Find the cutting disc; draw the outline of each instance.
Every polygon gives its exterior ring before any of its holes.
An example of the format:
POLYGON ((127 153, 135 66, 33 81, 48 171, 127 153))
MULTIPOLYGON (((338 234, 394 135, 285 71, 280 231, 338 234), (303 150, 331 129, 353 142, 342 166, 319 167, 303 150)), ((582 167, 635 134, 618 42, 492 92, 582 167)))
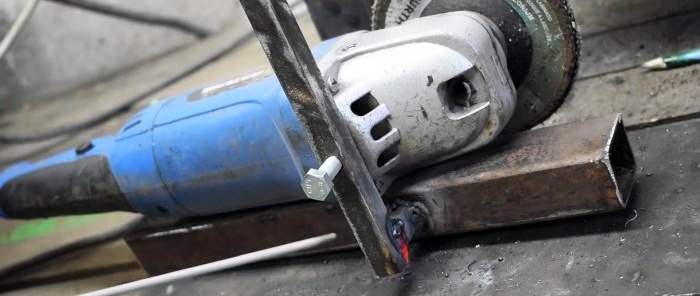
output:
POLYGON ((580 40, 574 19, 566 0, 376 0, 373 9, 373 29, 377 29, 399 25, 409 19, 423 16, 463 10, 476 12, 486 16, 496 23, 505 36, 508 68, 518 92, 518 100, 515 113, 504 132, 520 131, 536 125, 550 116, 560 106, 571 87, 577 72, 580 40))

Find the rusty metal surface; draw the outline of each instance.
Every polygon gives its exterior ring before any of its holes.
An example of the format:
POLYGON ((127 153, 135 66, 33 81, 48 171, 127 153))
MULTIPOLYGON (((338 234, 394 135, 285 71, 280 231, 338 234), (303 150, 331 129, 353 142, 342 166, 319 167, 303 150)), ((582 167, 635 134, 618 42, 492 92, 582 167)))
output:
POLYGON ((306 238, 310 234, 321 234, 333 232, 338 235, 337 239, 323 247, 324 251, 343 248, 356 245, 354 236, 343 216, 342 211, 336 206, 315 202, 304 202, 278 207, 273 207, 240 212, 233 215, 227 215, 194 219, 185 219, 172 224, 172 221, 161 221, 154 223, 162 225, 148 225, 149 221, 145 222, 141 229, 125 239, 143 267, 151 276, 222 259, 278 245, 282 242, 290 242, 306 238))
POLYGON ((278 79, 288 98, 312 148, 318 159, 323 160, 333 156, 338 157, 343 165, 341 170, 335 178, 333 190, 347 220, 369 263, 377 275, 386 276, 399 273, 405 268, 406 263, 387 232, 387 211, 369 173, 337 107, 294 17, 286 0, 261 1, 257 0, 240 0, 242 6, 265 52, 278 79))
MULTIPOLYGON (((633 180, 635 163, 619 115, 615 115, 576 123, 524 132, 499 139, 492 145, 469 156, 447 162, 399 180, 387 194, 387 200, 393 205, 412 205, 411 200, 421 201, 426 206, 421 212, 430 215, 429 226, 418 235, 424 237, 435 236, 620 210, 624 208, 633 180)), ((340 236, 333 244, 316 252, 356 246, 354 237, 340 210, 332 205, 313 202, 303 202, 212 217, 182 220, 175 223, 168 222, 143 228, 126 239, 143 267, 150 274, 158 274, 237 255, 306 237, 335 231, 340 236)))
POLYGON ((502 137, 484 149, 433 167, 397 181, 395 189, 386 194, 395 199, 411 201, 422 201, 428 208, 431 224, 428 233, 434 235, 457 233, 575 216, 619 210, 624 208, 631 189, 636 165, 621 119, 620 114, 580 122, 529 131, 502 137))

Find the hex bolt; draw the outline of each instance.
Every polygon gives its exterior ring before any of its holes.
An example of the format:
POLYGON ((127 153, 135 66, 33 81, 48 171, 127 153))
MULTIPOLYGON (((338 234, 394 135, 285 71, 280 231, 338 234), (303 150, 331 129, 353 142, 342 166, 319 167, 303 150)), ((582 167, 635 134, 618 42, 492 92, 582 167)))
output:
POLYGON ((302 181, 302 188, 308 198, 320 201, 325 201, 333 186, 332 180, 338 173, 343 166, 337 157, 333 156, 327 158, 318 169, 311 169, 307 172, 302 181))

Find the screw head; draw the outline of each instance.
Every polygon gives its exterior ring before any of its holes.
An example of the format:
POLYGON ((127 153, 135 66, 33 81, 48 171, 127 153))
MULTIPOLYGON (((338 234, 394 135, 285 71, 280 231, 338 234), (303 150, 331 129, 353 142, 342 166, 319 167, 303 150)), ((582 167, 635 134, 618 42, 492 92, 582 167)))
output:
POLYGON ((330 77, 327 79, 327 83, 329 88, 331 92, 335 94, 336 93, 339 91, 339 83, 335 77, 330 77))
POLYGON ((94 144, 90 141, 82 143, 75 148, 75 152, 77 155, 81 155, 87 152, 93 148, 94 148, 94 144))
POLYGON ((302 183, 302 188, 308 198, 320 201, 325 201, 333 186, 332 180, 328 173, 320 170, 314 169, 310 169, 303 178, 302 183))
POLYGON ((342 48, 341 49, 342 52, 345 52, 357 46, 357 43, 354 43, 347 45, 342 48))

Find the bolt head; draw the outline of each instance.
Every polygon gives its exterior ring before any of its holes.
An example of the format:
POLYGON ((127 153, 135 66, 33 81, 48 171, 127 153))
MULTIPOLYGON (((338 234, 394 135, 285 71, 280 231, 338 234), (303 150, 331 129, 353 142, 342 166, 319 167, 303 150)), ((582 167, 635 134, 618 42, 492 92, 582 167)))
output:
POLYGON ((75 148, 75 152, 77 155, 81 155, 87 152, 93 148, 94 148, 94 144, 92 142, 88 141, 89 142, 85 142, 79 145, 75 148))
POLYGON ((303 178, 302 183, 302 188, 308 198, 320 201, 325 201, 332 189, 333 185, 332 180, 329 175, 325 172, 315 169, 310 169, 303 178))

